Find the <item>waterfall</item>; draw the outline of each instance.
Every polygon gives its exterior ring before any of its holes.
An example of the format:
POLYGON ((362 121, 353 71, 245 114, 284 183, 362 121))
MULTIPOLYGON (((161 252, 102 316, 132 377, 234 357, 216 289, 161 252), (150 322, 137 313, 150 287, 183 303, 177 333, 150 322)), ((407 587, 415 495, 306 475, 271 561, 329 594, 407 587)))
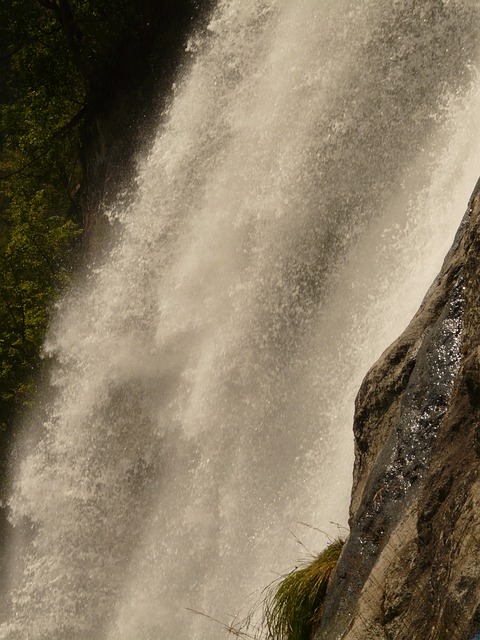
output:
POLYGON ((407 324, 440 266, 478 176, 480 96, 476 73, 479 7, 468 0, 364 0, 220 0, 204 33, 192 33, 167 106, 159 116, 156 138, 139 151, 135 187, 107 210, 115 239, 59 304, 43 351, 51 361, 50 379, 25 427, 8 508, 17 532, 10 547, 0 638, 11 640, 199 640, 226 637, 222 626, 191 609, 229 623, 261 597, 261 589, 295 564, 306 548, 319 551, 339 527, 346 527, 353 457, 352 421, 354 397, 365 371, 407 324))

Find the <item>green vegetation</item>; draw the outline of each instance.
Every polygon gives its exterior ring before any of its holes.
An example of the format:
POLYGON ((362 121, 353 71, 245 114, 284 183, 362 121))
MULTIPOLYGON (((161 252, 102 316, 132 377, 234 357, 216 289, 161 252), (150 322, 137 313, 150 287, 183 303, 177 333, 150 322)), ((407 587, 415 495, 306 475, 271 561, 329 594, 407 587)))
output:
POLYGON ((324 605, 330 582, 346 540, 338 538, 332 542, 318 555, 267 587, 263 592, 265 596, 251 608, 246 617, 236 616, 232 623, 228 624, 203 612, 192 609, 187 610, 193 613, 202 616, 215 623, 221 625, 227 633, 245 640, 312 640, 322 619, 324 605))
POLYGON ((184 38, 192 20, 210 1, 180 0, 69 0, 11 0, 0 5, 0 267, 2 271, 0 282, 0 429, 5 433, 0 439, 0 458, 5 454, 4 441, 11 429, 14 414, 29 404, 40 362, 40 348, 48 324, 49 312, 55 299, 70 280, 72 260, 78 253, 93 187, 101 189, 105 168, 98 169, 95 151, 100 146, 108 147, 113 139, 127 140, 124 129, 143 114, 133 112, 140 99, 148 100, 161 81, 167 81, 175 66, 184 38), (116 121, 112 114, 122 109, 132 111, 116 121), (107 121, 111 138, 106 140, 102 127, 107 121))
POLYGON ((68 278, 68 265, 65 258, 74 247, 80 232, 79 200, 75 193, 82 179, 82 170, 78 159, 80 145, 78 128, 71 125, 85 96, 85 87, 70 55, 68 45, 53 13, 37 3, 15 0, 3 4, 0 10, 1 37, 3 42, 0 91, 1 113, 0 130, 0 266, 2 273, 0 284, 0 425, 3 430, 8 430, 15 411, 27 406, 32 391, 34 376, 38 369, 40 345, 47 327, 49 308, 68 278))
POLYGON ((281 580, 280 584, 273 587, 265 599, 264 608, 264 622, 268 640, 311 640, 320 622, 323 611, 323 607, 329 583, 344 544, 343 540, 338 539, 332 543, 311 562, 293 571, 281 580))

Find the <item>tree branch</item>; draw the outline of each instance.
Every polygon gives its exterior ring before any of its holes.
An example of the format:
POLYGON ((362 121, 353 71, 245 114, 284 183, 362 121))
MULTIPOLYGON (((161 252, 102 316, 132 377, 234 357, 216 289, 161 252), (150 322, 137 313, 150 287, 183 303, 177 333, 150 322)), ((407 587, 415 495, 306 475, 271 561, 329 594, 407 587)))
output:
POLYGON ((56 33, 57 33, 61 30, 61 26, 59 26, 43 32, 16 47, 12 50, 4 53, 0 56, 0 61, 3 62, 8 60, 24 49, 33 43, 44 40, 42 39, 56 33))
MULTIPOLYGON (((86 106, 83 106, 71 119, 70 121, 51 134, 49 140, 53 140, 57 137, 65 134, 75 127, 79 123, 86 113, 86 106)), ((0 181, 6 180, 14 176, 22 173, 26 169, 31 166, 36 162, 46 156, 50 152, 50 148, 48 150, 34 157, 26 163, 17 169, 6 174, 0 175, 0 181)))

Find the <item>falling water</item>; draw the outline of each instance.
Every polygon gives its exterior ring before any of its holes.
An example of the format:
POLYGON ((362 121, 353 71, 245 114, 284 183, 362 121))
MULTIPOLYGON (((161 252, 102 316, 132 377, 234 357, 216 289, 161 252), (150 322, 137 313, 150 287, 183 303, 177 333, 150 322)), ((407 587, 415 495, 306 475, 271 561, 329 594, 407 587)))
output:
POLYGON ((185 60, 154 140, 139 161, 134 194, 107 212, 117 230, 112 249, 92 265, 83 280, 59 305, 44 351, 51 360, 51 382, 27 426, 10 503, 11 519, 18 532, 8 553, 11 559, 0 638, 11 640, 187 640, 226 637, 221 626, 188 610, 194 609, 229 623, 236 612, 251 605, 263 587, 303 555, 297 539, 313 550, 323 548, 326 537, 313 527, 331 532, 346 525, 353 453, 351 430, 354 395, 367 368, 409 321, 445 255, 478 174, 480 101, 476 77, 478 5, 468 0, 365 0, 220 0, 205 33, 193 34, 186 46, 185 60))

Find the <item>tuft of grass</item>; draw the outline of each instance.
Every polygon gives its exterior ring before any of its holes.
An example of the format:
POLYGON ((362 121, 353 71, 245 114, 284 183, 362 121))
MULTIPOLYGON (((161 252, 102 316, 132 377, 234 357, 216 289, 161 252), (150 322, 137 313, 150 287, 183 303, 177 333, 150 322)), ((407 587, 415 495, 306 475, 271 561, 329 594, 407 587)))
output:
POLYGON ((279 584, 271 589, 264 600, 264 622, 269 640, 311 640, 320 622, 323 611, 323 607, 329 583, 345 541, 338 538, 310 562, 296 569, 284 577, 279 584))

